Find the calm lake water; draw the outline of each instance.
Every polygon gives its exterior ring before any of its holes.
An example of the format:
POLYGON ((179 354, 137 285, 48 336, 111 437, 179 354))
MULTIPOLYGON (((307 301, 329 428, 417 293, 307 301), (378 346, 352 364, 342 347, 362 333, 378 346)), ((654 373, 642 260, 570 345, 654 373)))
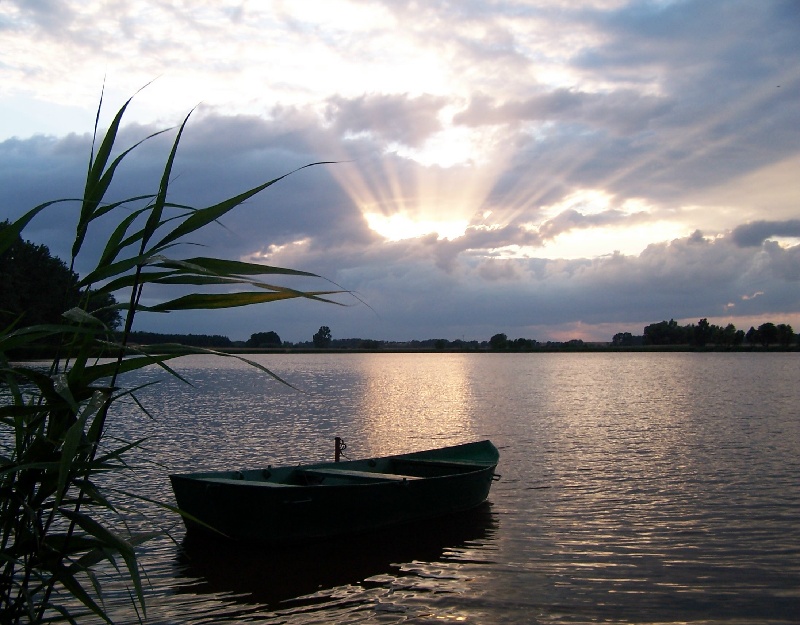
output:
MULTIPOLYGON (((371 354, 258 356, 254 357, 304 392, 289 390, 234 359, 190 357, 176 367, 194 388, 153 371, 134 380, 156 377, 165 381, 138 394, 156 420, 131 412, 116 419, 117 433, 126 438, 147 437, 148 456, 161 463, 140 465, 131 479, 138 492, 170 502, 169 472, 253 467, 332 459, 334 435, 344 437, 350 458, 389 454, 489 438, 500 448, 499 481, 493 485, 488 505, 458 522, 292 552, 184 544, 182 524, 169 514, 142 509, 171 536, 154 540, 141 556, 148 578, 148 618, 151 623, 553 623, 800 623, 800 354, 765 353, 593 354, 371 354)), ((134 611, 125 604, 113 613, 122 622, 137 622, 134 611)))

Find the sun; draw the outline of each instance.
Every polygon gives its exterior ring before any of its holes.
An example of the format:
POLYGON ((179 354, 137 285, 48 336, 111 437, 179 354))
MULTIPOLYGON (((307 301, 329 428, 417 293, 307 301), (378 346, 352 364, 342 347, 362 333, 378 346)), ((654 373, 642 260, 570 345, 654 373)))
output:
POLYGON ((388 241, 396 241, 423 237, 432 234, 436 234, 438 239, 454 239, 464 235, 469 222, 465 219, 445 220, 423 219, 416 219, 402 213, 396 213, 389 216, 369 212, 363 214, 369 227, 388 241))
POLYGON ((463 236, 472 222, 486 210, 487 199, 505 167, 507 158, 503 151, 498 152, 496 143, 484 132, 450 127, 432 135, 424 144, 414 148, 396 144, 386 146, 382 154, 362 160, 358 154, 348 154, 345 144, 341 167, 334 168, 332 172, 338 183, 362 214, 369 228, 389 242, 435 235, 440 239, 453 239, 463 236))

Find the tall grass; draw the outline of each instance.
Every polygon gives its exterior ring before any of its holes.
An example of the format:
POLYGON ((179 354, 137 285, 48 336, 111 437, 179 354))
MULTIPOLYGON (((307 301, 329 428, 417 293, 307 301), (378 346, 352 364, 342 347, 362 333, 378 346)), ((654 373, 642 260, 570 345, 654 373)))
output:
MULTIPOLYGON (((137 612, 146 618, 146 607, 135 547, 150 536, 121 533, 109 524, 109 515, 122 514, 123 506, 97 481, 101 475, 126 470, 126 457, 140 447, 138 442, 119 443, 108 439, 105 426, 114 415, 114 403, 122 397, 135 396, 137 390, 123 388, 125 374, 154 364, 177 376, 168 361, 199 350, 178 345, 160 346, 157 356, 127 345, 136 312, 226 308, 296 298, 337 303, 329 297, 343 291, 302 291, 269 282, 267 276, 318 277, 308 272, 208 257, 176 258, 172 254, 192 235, 285 177, 278 177, 211 206, 197 208, 169 203, 168 192, 174 160, 191 112, 177 130, 156 192, 113 202, 105 200, 117 170, 142 141, 119 152, 114 143, 130 99, 120 108, 103 137, 98 134, 101 98, 83 194, 77 202, 74 242, 69 263, 72 268, 101 217, 116 216, 115 229, 79 286, 115 295, 125 323, 121 334, 114 333, 82 305, 65 311, 59 324, 26 326, 16 323, 0 330, 0 523, 0 623, 76 622, 89 612, 111 623, 103 602, 103 588, 97 570, 110 564, 127 582, 137 612), (9 352, 45 342, 58 346, 48 370, 12 362, 9 352), (143 290, 150 285, 172 285, 194 291, 149 307, 141 304, 143 290), (234 287, 230 292, 206 292, 213 284, 234 287)), ((0 233, 0 253, 8 248, 30 222, 43 211, 68 208, 70 200, 56 200, 36 206, 0 233)))

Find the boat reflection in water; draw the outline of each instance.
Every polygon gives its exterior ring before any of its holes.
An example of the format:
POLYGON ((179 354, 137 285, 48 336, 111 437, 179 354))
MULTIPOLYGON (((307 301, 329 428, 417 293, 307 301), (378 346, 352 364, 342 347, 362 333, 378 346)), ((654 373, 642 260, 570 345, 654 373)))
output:
POLYGON ((179 580, 174 589, 182 593, 223 595, 238 602, 284 608, 324 601, 326 591, 345 586, 366 586, 384 583, 370 578, 397 578, 411 574, 403 571, 403 565, 414 562, 432 562, 453 561, 449 553, 482 544, 491 539, 497 526, 497 520, 488 501, 471 510, 421 523, 409 524, 367 534, 291 546, 271 546, 246 544, 211 538, 206 535, 187 535, 177 558, 177 576, 179 580))

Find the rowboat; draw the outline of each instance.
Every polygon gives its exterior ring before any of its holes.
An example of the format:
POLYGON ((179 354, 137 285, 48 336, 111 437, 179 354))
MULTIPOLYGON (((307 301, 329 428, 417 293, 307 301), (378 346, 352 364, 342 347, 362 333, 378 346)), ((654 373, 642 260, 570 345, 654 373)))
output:
POLYGON ((200 534, 223 536, 232 540, 279 544, 299 543, 339 536, 369 532, 458 513, 477 507, 487 499, 499 457, 496 447, 487 440, 435 449, 375 458, 235 471, 206 472, 169 475, 173 491, 189 535, 200 534))

